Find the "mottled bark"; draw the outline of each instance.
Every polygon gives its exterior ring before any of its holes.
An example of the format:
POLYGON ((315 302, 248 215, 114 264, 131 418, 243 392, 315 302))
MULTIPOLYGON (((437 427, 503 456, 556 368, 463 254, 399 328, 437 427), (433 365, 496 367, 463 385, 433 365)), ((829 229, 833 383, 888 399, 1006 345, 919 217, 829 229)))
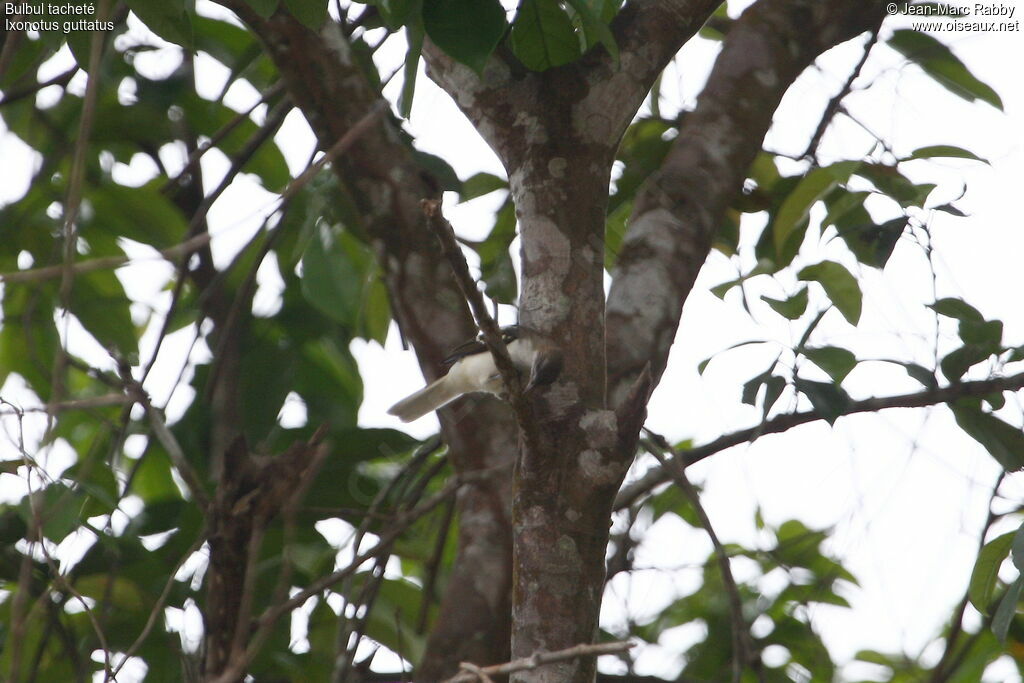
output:
MULTIPOLYGON (((430 75, 453 96, 506 166, 522 239, 523 286, 520 301, 520 321, 558 343, 566 355, 560 382, 532 399, 539 438, 536 444, 524 446, 517 463, 513 504, 514 565, 512 657, 522 657, 593 641, 596 634, 604 581, 604 558, 612 500, 628 465, 647 394, 639 393, 639 410, 628 411, 626 435, 606 402, 603 273, 603 237, 609 175, 618 141, 657 75, 682 43, 695 32, 716 3, 637 3, 614 26, 623 49, 618 65, 598 50, 579 63, 541 73, 528 73, 496 56, 480 76, 451 60, 429 43, 425 47, 430 75)), ((514 674, 512 681, 591 681, 596 671, 593 658, 581 658, 514 674)))
MULTIPOLYGON (((663 166, 638 199, 607 309, 607 360, 601 283, 606 186, 615 146, 653 80, 679 45, 664 36, 687 39, 717 3, 633 3, 615 23, 622 51, 618 66, 599 53, 574 64, 538 74, 525 73, 500 58, 492 59, 480 77, 426 45, 431 76, 454 97, 507 167, 524 247, 521 320, 565 346, 566 364, 561 381, 536 402, 542 437, 536 449, 525 448, 518 461, 513 505, 514 535, 513 657, 590 641, 595 635, 604 581, 604 556, 612 499, 630 458, 643 408, 620 403, 644 401, 663 371, 683 303, 707 255, 715 228, 738 189, 769 125, 774 110, 788 86, 820 52, 872 26, 883 18, 880 4, 859 2, 813 3, 806 0, 762 0, 733 27, 705 91, 663 166), (604 367, 610 368, 611 401, 607 401, 604 367), (618 405, 620 420, 607 408, 618 405)), ((515 681, 588 681, 594 678, 594 662, 575 661, 514 675, 515 681)))
MULTIPOLYGON (((480 76, 449 59, 428 41, 424 49, 431 77, 447 90, 500 157, 508 172, 523 243, 522 321, 562 345, 566 364, 559 383, 531 397, 540 435, 538 445, 519 454, 513 492, 507 481, 465 494, 459 502, 463 521, 453 600, 447 598, 419 679, 450 671, 459 658, 485 664, 497 657, 494 645, 507 631, 506 513, 510 493, 514 531, 512 657, 589 642, 595 636, 604 582, 604 558, 612 500, 630 460, 645 399, 663 371, 682 307, 727 205, 739 189, 785 89, 820 52, 881 22, 883 5, 862 0, 761 0, 733 25, 706 88, 662 168, 641 192, 618 263, 607 308, 602 291, 604 214, 610 168, 619 139, 658 74, 719 2, 636 0, 612 24, 622 55, 617 63, 599 47, 576 63, 537 74, 496 55, 480 76)), ((430 182, 418 172, 391 122, 365 138, 335 168, 365 217, 364 224, 383 265, 396 319, 417 352, 426 376, 434 376, 444 352, 473 329, 454 283, 429 235, 420 228, 419 199, 434 193, 430 182)), ((281 12, 264 22, 235 0, 227 0, 265 41, 291 92, 325 147, 338 137, 381 96, 369 86, 340 31, 330 24, 317 35, 281 12)), ((469 410, 442 410, 442 426, 458 468, 474 468, 504 461, 515 443, 505 409, 483 401, 469 410), (505 426, 493 431, 490 420, 497 415, 505 426)), ((579 660, 514 675, 516 681, 593 681, 595 662, 579 660)))
POLYGON ((885 15, 882 3, 850 0, 823 3, 812 0, 762 0, 749 8, 732 26, 694 111, 687 116, 661 168, 651 176, 638 196, 615 268, 607 306, 609 389, 612 400, 623 396, 646 363, 650 362, 655 382, 661 377, 677 329, 683 305, 708 254, 712 240, 728 206, 737 193, 771 123, 775 109, 792 82, 822 52, 880 24, 885 15))
MULTIPOLYGON (((455 672, 460 661, 491 663, 507 661, 511 540, 511 467, 516 440, 508 407, 493 399, 470 398, 459 401, 439 413, 452 464, 459 473, 495 467, 493 478, 467 486, 458 501, 460 525, 457 562, 430 635, 427 653, 420 667, 434 680, 455 672)), ((448 267, 423 222, 419 200, 439 194, 434 180, 415 163, 409 146, 399 136, 397 123, 388 117, 331 166, 360 211, 363 230, 373 245, 384 274, 394 317, 417 356, 426 379, 435 379, 443 370, 441 362, 451 348, 477 333, 448 267)), ((339 27, 329 21, 320 32, 312 31, 282 10, 265 21, 240 1, 226 0, 223 4, 237 13, 259 36, 279 70, 290 94, 316 133, 321 147, 326 149, 381 99, 339 27)))

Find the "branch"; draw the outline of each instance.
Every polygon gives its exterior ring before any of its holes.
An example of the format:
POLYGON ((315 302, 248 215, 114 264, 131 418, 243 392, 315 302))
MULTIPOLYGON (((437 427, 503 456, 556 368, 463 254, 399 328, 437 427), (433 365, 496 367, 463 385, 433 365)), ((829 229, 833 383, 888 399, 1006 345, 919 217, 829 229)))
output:
POLYGON ((292 595, 289 599, 267 608, 252 624, 255 634, 244 654, 232 658, 231 665, 211 683, 230 683, 240 677, 261 648, 266 636, 279 618, 300 606, 309 599, 355 573, 364 562, 384 552, 389 552, 393 542, 415 522, 456 494, 462 486, 472 480, 487 476, 491 473, 485 470, 450 479, 440 491, 413 509, 396 516, 387 530, 381 533, 376 544, 366 551, 356 556, 347 566, 319 579, 292 595))
MULTIPOLYGON (((837 416, 844 416, 867 412, 874 412, 894 408, 917 408, 952 402, 960 398, 984 396, 998 392, 1019 390, 1024 388, 1024 372, 1008 377, 958 383, 943 388, 888 397, 870 398, 849 403, 837 416)), ((740 444, 754 441, 763 435, 783 432, 800 425, 824 419, 822 415, 813 410, 779 415, 757 426, 724 435, 705 445, 677 452, 668 462, 679 462, 684 468, 719 452, 740 444)), ((660 466, 649 470, 637 480, 626 486, 619 492, 614 505, 615 510, 626 508, 657 486, 670 480, 672 476, 666 467, 660 466)))
POLYGON ((824 134, 839 110, 843 99, 850 94, 854 81, 858 78, 872 50, 878 39, 879 31, 877 26, 871 33, 865 45, 862 56, 839 92, 831 98, 824 111, 816 129, 806 149, 801 158, 815 159, 818 147, 824 134))
POLYGON ((441 246, 442 252, 450 265, 456 281, 482 333, 484 342, 494 358, 496 366, 509 393, 509 399, 520 427, 529 444, 539 443, 530 405, 524 394, 519 372, 508 353, 500 328, 490 313, 482 295, 470 273, 464 256, 456 240, 452 226, 442 214, 440 200, 425 200, 421 202, 428 226, 437 238, 441 246))
POLYGON ((185 483, 192 497, 204 512, 209 509, 210 501, 198 474, 188 461, 182 448, 166 424, 162 415, 156 410, 145 391, 131 376, 127 368, 123 368, 123 381, 130 396, 143 406, 152 428, 157 439, 167 452, 170 459, 185 483))
MULTIPOLYGON (((61 277, 64 271, 64 265, 55 265, 31 269, 0 273, 0 282, 11 283, 39 282, 61 277)), ((71 269, 75 275, 106 269, 118 268, 133 261, 128 255, 119 255, 76 262, 72 265, 71 269)), ((207 245, 211 239, 211 235, 207 233, 202 233, 175 245, 157 252, 167 260, 173 260, 189 255, 207 245)))
POLYGON ((672 453, 672 449, 663 436, 647 430, 655 447, 647 449, 668 472, 679 488, 693 505, 701 524, 713 545, 717 562, 725 590, 729 607, 733 647, 732 658, 734 683, 740 683, 744 671, 748 666, 752 668, 760 681, 764 681, 760 658, 750 636, 749 627, 743 615, 742 599, 731 568, 729 555, 714 530, 709 516, 701 503, 698 491, 689 480, 681 463, 675 458, 667 459, 663 456, 664 452, 672 453))
MULTIPOLYGON (((75 273, 73 267, 78 244, 78 230, 77 221, 81 203, 89 138, 92 131, 99 91, 100 66, 103 50, 104 30, 94 30, 91 35, 88 64, 89 70, 76 141, 69 175, 67 197, 64 205, 63 248, 63 259, 59 292, 60 304, 64 311, 65 326, 70 314, 73 281, 75 273)), ((66 341, 58 345, 52 375, 51 403, 59 403, 65 390, 64 374, 67 364, 68 356, 66 341)), ((97 9, 99 25, 106 19, 110 4, 110 0, 101 0, 97 9)), ((55 424, 55 415, 51 415, 47 430, 48 435, 55 424)), ((109 665, 106 670, 109 674, 109 665)))
MULTIPOLYGON (((957 650, 956 646, 964 633, 963 626, 963 620, 969 600, 969 592, 966 591, 956 610, 948 634, 945 639, 945 646, 942 656, 932 670, 928 683, 944 683, 950 680, 970 651, 969 645, 957 650)), ((988 531, 999 518, 992 508, 1000 487, 1006 476, 1006 472, 1001 472, 993 486, 988 505, 989 510, 988 515, 979 535, 978 546, 978 554, 984 548, 988 531)), ((988 626, 983 626, 977 633, 983 633, 988 626)))
POLYGON ((837 0, 827 3, 808 3, 803 0, 760 0, 749 7, 732 25, 694 111, 687 115, 661 167, 648 180, 637 196, 615 268, 606 306, 607 332, 608 394, 610 405, 617 406, 646 363, 650 363, 655 387, 664 371, 684 303, 711 248, 712 239, 762 144, 776 108, 792 82, 824 51, 867 30, 875 29, 885 16, 882 3, 859 0, 837 0))
POLYGON ((472 683, 476 681, 487 683, 492 675, 501 675, 516 672, 536 669, 544 665, 584 657, 623 653, 634 647, 633 643, 626 641, 608 643, 582 644, 552 652, 538 652, 529 657, 517 659, 507 663, 483 667, 464 662, 460 666, 466 671, 446 680, 442 683, 472 683))
POLYGON ((8 92, 0 101, 0 107, 8 105, 25 98, 34 95, 41 90, 54 85, 65 86, 73 78, 80 68, 77 63, 65 71, 45 81, 39 82, 26 87, 8 92))

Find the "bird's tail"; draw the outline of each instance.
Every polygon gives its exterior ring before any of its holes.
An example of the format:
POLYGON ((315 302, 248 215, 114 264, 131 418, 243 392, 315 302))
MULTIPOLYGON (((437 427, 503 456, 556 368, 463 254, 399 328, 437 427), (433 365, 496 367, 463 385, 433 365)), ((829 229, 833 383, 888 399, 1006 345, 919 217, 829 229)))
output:
POLYGON ((392 415, 399 417, 403 422, 411 422, 440 407, 455 399, 460 393, 445 376, 438 379, 425 387, 393 405, 387 412, 392 415))

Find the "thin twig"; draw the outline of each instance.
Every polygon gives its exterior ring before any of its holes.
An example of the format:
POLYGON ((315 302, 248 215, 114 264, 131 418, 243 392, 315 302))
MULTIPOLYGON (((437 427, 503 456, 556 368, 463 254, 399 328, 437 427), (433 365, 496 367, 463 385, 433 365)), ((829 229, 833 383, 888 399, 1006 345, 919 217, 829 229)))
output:
MULTIPOLYGON (((65 269, 65 265, 55 265, 31 269, 0 273, 0 282, 11 283, 40 282, 61 277, 65 269)), ((133 259, 127 255, 117 255, 76 262, 70 267, 74 276, 98 270, 118 268, 127 264, 138 262, 139 259, 133 259)), ((170 260, 187 256, 208 244, 211 238, 210 234, 202 233, 173 246, 157 251, 163 258, 170 260)))
POLYGON ((143 644, 155 625, 158 617, 162 615, 164 606, 174 585, 176 575, 184 564, 202 545, 206 538, 206 531, 205 526, 192 545, 181 557, 176 565, 170 572, 164 587, 160 595, 150 611, 149 615, 143 629, 125 653, 119 664, 114 668, 111 679, 116 680, 118 674, 123 667, 135 654, 143 644))
POLYGON ((814 159, 823 136, 835 116, 840 110, 840 106, 843 99, 850 94, 854 82, 859 76, 879 36, 879 29, 875 28, 866 42, 862 56, 839 92, 831 98, 824 111, 816 129, 802 157, 806 159, 814 159))
POLYGON ((0 101, 0 107, 8 105, 37 93, 43 89, 54 85, 65 86, 73 78, 80 68, 77 63, 65 71, 45 81, 39 82, 26 87, 8 92, 0 101))
POLYGON ((106 394, 106 395, 63 401, 47 406, 33 406, 7 411, 0 411, 0 417, 26 413, 43 413, 50 412, 57 413, 78 410, 86 410, 134 403, 130 398, 122 394, 106 394))
POLYGON ((508 399, 516 416, 517 422, 529 451, 537 452, 540 440, 535 421, 532 416, 531 405, 524 393, 520 375, 511 358, 498 325, 490 313, 483 297, 469 270, 468 265, 455 237, 453 228, 442 212, 440 200, 423 199, 420 204, 427 219, 427 225, 439 241, 443 254, 449 263, 456 281, 482 334, 482 338, 492 356, 509 395, 508 399))
MULTIPOLYGON (((970 647, 962 647, 958 653, 956 647, 963 633, 963 620, 969 600, 969 591, 965 593, 954 614, 950 627, 950 631, 945 640, 945 648, 939 661, 932 670, 928 683, 944 683, 949 680, 959 667, 963 659, 970 651, 970 647)), ((1001 472, 994 485, 989 500, 988 515, 979 535, 978 546, 978 554, 985 545, 987 532, 999 517, 991 507, 1006 476, 1006 472, 1001 472)), ((985 630, 979 629, 979 633, 985 630)))
MULTIPOLYGON (((851 402, 839 412, 837 417, 867 412, 874 412, 894 408, 920 408, 951 402, 964 397, 977 397, 999 392, 1024 389, 1024 372, 1007 377, 956 383, 942 388, 888 397, 877 397, 851 402)), ((812 410, 779 415, 754 427, 726 434, 702 446, 675 452, 671 460, 678 460, 684 468, 731 447, 752 441, 764 435, 783 432, 807 423, 825 419, 818 411, 812 410)), ((627 507, 657 486, 670 480, 671 476, 666 467, 658 466, 652 468, 619 492, 613 509, 619 510, 627 507)))
MULTIPOLYGON (((69 176, 67 198, 64 205, 63 248, 63 259, 59 292, 59 300, 64 313, 65 326, 69 324, 72 290, 75 273, 73 268, 78 244, 77 220, 81 204, 85 169, 85 163, 97 105, 104 32, 96 29, 91 36, 89 56, 89 71, 69 176)), ((60 402, 64 391, 64 374, 67 364, 68 353, 65 347, 67 333, 65 328, 65 339, 58 347, 52 374, 51 404, 60 402)), ((97 9, 97 18, 101 22, 106 19, 109 7, 109 0, 101 0, 97 9)), ((47 432, 51 431, 56 421, 54 414, 48 419, 47 432)))
POLYGON ((470 683, 489 680, 489 676, 536 669, 543 665, 585 657, 590 657, 608 654, 617 654, 626 652, 635 645, 627 641, 605 643, 581 644, 553 652, 539 652, 527 657, 518 659, 502 664, 480 667, 466 663, 459 664, 465 671, 445 680, 444 683, 470 683))
POLYGON ((453 496, 466 483, 492 474, 490 470, 482 470, 450 479, 440 491, 414 509, 397 515, 386 531, 380 534, 378 543, 356 557, 345 567, 315 581, 309 586, 293 595, 289 599, 267 608, 253 624, 255 632, 243 656, 233 657, 230 664, 212 683, 230 683, 240 677, 257 654, 279 618, 300 606, 310 598, 331 587, 357 571, 366 560, 379 556, 382 552, 389 552, 391 544, 414 523, 453 496))
POLYGON ((124 379, 126 387, 132 397, 143 406, 155 436, 167 452, 169 457, 185 483, 191 496, 204 511, 209 508, 210 501, 197 473, 188 461, 182 448, 167 426, 163 417, 154 406, 146 393, 139 384, 132 379, 130 375, 125 375, 124 379))
POLYGON ((203 155, 215 147, 242 123, 247 120, 254 110, 282 91, 284 86, 282 82, 277 82, 265 91, 257 101, 245 111, 238 113, 222 127, 212 135, 210 139, 201 145, 190 154, 183 168, 174 177, 167 180, 161 188, 161 192, 167 192, 172 188, 194 168, 203 155))
POLYGON ((701 525, 711 540, 725 591, 729 608, 733 646, 732 659, 734 683, 740 683, 744 671, 748 667, 754 671, 758 680, 763 682, 764 678, 760 666, 760 659, 750 636, 749 627, 743 613, 742 599, 730 565, 730 557, 713 528, 711 520, 700 500, 700 495, 688 478, 680 462, 676 459, 666 460, 663 453, 672 453, 672 448, 664 437, 646 429, 654 448, 648 448, 649 452, 667 469, 679 488, 694 507, 701 525))

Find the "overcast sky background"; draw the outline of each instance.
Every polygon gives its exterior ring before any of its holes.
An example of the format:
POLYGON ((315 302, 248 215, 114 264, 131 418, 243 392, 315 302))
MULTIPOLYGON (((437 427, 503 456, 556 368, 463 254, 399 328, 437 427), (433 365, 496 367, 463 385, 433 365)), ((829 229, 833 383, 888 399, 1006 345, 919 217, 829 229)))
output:
MULTIPOLYGON (((836 527, 829 547, 862 584, 846 594, 854 609, 814 607, 811 619, 841 661, 863 648, 917 653, 933 638, 965 590, 998 467, 979 445, 957 429, 947 409, 941 408, 841 418, 834 427, 817 423, 724 452, 691 468, 690 477, 706 486, 703 501, 722 541, 754 546, 768 542, 752 525, 755 508, 773 525, 795 517, 814 527, 836 527)), ((927 224, 934 242, 937 296, 962 296, 989 318, 1003 319, 1007 344, 1024 344, 1021 261, 1024 245, 1016 203, 1024 176, 1024 99, 1018 70, 1024 61, 1022 33, 935 34, 1004 98, 1005 112, 953 96, 883 45, 877 46, 845 104, 858 120, 904 155, 926 144, 956 144, 987 158, 992 166, 951 159, 914 162, 904 168, 915 181, 938 183, 929 206, 957 198, 969 219, 922 211, 914 217, 927 224)), ((688 301, 669 368, 651 403, 648 426, 674 440, 692 438, 697 444, 758 422, 759 411, 739 404, 741 384, 767 366, 781 347, 794 345, 807 322, 787 324, 757 300, 760 293, 778 298, 795 291, 794 280, 755 279, 748 291, 755 319, 743 312, 736 290, 721 301, 707 291, 753 265, 714 252, 688 301), (775 342, 722 352, 732 344, 752 339, 775 342), (718 352, 702 378, 696 374, 696 363, 718 352)), ((923 305, 933 300, 931 271, 920 244, 905 234, 884 272, 859 268, 826 233, 820 244, 811 228, 802 264, 838 258, 862 276, 866 306, 856 330, 832 311, 811 340, 849 347, 861 358, 895 358, 932 365, 934 317, 923 305)), ((698 586, 701 564, 711 549, 705 534, 664 519, 648 530, 635 564, 652 568, 614 579, 606 599, 604 624, 612 629, 627 613, 636 621, 698 586)), ((504 175, 498 160, 453 105, 421 72, 409 127, 420 149, 443 156, 464 179, 481 170, 504 175)), ((863 37, 826 54, 788 92, 765 143, 768 149, 801 154, 828 98, 839 90, 859 56, 863 37)), ((392 330, 386 346, 357 342, 354 349, 365 379, 362 425, 398 427, 423 437, 437 430, 433 415, 406 427, 384 412, 393 402, 423 385, 418 366, 392 330)), ((226 265, 273 207, 273 196, 244 176, 217 202, 210 214, 215 259, 226 265)), ((662 113, 693 107, 719 46, 695 38, 663 78, 662 113)), ((147 259, 118 271, 143 318, 145 303, 165 308, 171 266, 152 260, 150 250, 137 245, 131 252, 147 259)), ((919 387, 898 367, 869 362, 858 366, 843 385, 856 398, 916 391, 919 387)), ((37 160, 15 138, 0 131, 0 203, 19 197, 37 160)), ((701 637, 700 627, 688 626, 666 632, 660 647, 642 647, 639 672, 665 676, 678 671, 677 647, 701 637)), ((486 235, 502 197, 498 193, 461 205, 446 197, 446 211, 459 233, 474 239, 486 235)), ((862 128, 840 115, 821 144, 822 159, 860 158, 873 144, 862 128)), ((191 331, 177 332, 147 386, 158 403, 165 402, 187 352, 191 331)), ((294 111, 276 138, 296 175, 306 163, 315 143, 303 119, 294 111)), ((256 311, 276 310, 282 280, 269 261, 261 270, 256 311)), ((202 53, 197 60, 201 91, 214 98, 229 74, 202 53)), ((156 75, 169 73, 179 61, 174 47, 138 56, 138 65, 156 75)), ((141 156, 130 165, 113 168, 117 181, 139 185, 156 172, 141 156)), ((403 59, 405 45, 396 37, 375 55, 385 74, 403 59)), ((1024 475, 1012 475, 1004 484, 1002 510, 1024 501, 1024 475)), ((205 180, 212 188, 228 166, 216 151, 203 157, 205 180)), ((103 367, 104 353, 74 330, 68 345, 103 367)), ((259 94, 235 84, 225 101, 239 111, 251 105, 259 94)), ((171 400, 169 414, 178 416, 191 399, 191 390, 180 386, 171 400)), ((2 396, 32 403, 14 377, 3 387, 2 396)), ((939 354, 954 348, 955 327, 942 322, 939 354)), ((2 497, 15 500, 23 490, 10 475, 2 475, 2 497)), ((1011 396, 1001 416, 1019 426, 1022 404, 1011 396)), ((185 161, 181 150, 166 149, 160 155, 172 172, 185 161)), ((46 78, 67 68, 67 54, 51 60, 39 77, 46 78)), ((124 40, 160 41, 132 19, 133 30, 124 40)), ((55 471, 70 463, 72 455, 56 447, 50 464, 55 471)), ((294 425, 304 420, 302 406, 293 401, 283 417, 294 425)), ((870 207, 878 219, 892 217, 893 207, 881 199, 870 207)), ((743 244, 753 245, 759 216, 744 225, 743 244)), ((910 21, 898 16, 887 23, 881 38, 910 21)), ((400 73, 385 91, 394 102, 402 85, 400 73)), ((751 576, 749 564, 735 560, 737 579, 751 576)), ((991 680, 1021 680, 1005 666, 991 680)), ((216 6, 200 1, 200 13, 225 16, 216 6)), ((786 395, 779 408, 806 408, 786 395)), ((869 675, 872 667, 848 668, 849 675, 869 675)), ((788 175, 804 169, 793 162, 781 168, 788 175)), ((208 358, 208 349, 198 346, 192 360, 208 358)), ((143 341, 143 358, 155 338, 151 332, 143 341)), ((57 93, 42 91, 39 102, 52 101, 57 93)), ((83 73, 70 86, 83 92, 83 73)), ((979 616, 969 609, 968 624, 977 625, 979 616)), ((748 3, 730 3, 733 16, 748 3)))

